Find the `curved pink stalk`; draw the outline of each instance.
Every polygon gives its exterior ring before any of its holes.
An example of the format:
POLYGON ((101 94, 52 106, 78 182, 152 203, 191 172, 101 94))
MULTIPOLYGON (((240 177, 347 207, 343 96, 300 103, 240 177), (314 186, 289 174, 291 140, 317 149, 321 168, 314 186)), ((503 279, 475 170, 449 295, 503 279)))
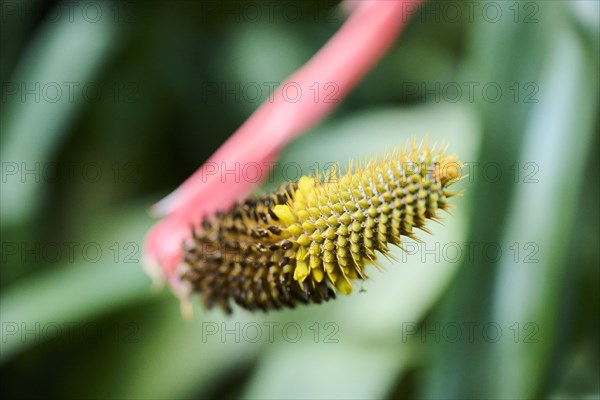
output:
POLYGON ((182 261, 182 242, 191 236, 191 227, 197 225, 204 216, 229 207, 238 199, 247 195, 258 183, 242 179, 234 179, 228 171, 234 171, 236 164, 258 163, 263 166, 275 159, 281 150, 290 140, 306 131, 327 115, 374 65, 391 46, 410 14, 414 12, 420 1, 386 0, 365 0, 344 4, 353 11, 345 24, 317 54, 284 82, 266 102, 262 104, 244 124, 219 148, 208 161, 175 191, 156 205, 155 210, 168 215, 151 229, 146 239, 145 251, 147 266, 152 268, 149 272, 156 278, 166 278, 177 292, 176 268, 182 261), (221 173, 214 173, 216 168, 222 168, 221 173))

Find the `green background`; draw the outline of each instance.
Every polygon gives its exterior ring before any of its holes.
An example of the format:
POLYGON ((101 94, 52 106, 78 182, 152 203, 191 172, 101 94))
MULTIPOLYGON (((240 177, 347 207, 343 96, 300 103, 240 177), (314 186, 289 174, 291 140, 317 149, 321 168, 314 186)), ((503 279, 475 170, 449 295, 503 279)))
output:
POLYGON ((177 1, 65 3, 33 1, 1 1, 1 102, 2 224, 0 395, 15 398, 185 398, 599 398, 599 332, 598 131, 599 7, 597 1, 495 2, 429 2, 413 18, 389 53, 325 121, 284 149, 274 174, 260 190, 267 190, 296 175, 290 164, 306 173, 319 166, 381 152, 414 137, 445 143, 466 164, 465 177, 458 185, 466 194, 451 201, 457 207, 420 242, 407 241, 407 253, 396 250, 396 262, 383 260, 384 273, 371 269, 370 279, 351 295, 327 304, 265 314, 236 310, 230 317, 195 306, 195 318, 188 322, 180 316, 178 300, 167 290, 155 292, 141 266, 143 236, 155 221, 148 208, 187 179, 269 95, 268 82, 281 82, 308 59, 336 32, 346 18, 335 2, 203 2, 177 1))

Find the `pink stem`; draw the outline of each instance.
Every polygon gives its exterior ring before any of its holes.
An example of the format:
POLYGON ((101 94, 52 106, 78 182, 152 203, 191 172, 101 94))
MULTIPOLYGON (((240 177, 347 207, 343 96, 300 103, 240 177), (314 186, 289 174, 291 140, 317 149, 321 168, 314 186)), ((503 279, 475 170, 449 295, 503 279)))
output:
POLYGON ((237 178, 215 173, 215 169, 235 170, 234 165, 253 162, 263 165, 276 159, 279 152, 290 140, 308 130, 331 112, 356 84, 375 64, 391 46, 408 18, 417 8, 420 1, 364 0, 353 4, 352 14, 343 26, 317 54, 291 76, 276 90, 271 99, 262 104, 248 120, 221 146, 205 164, 181 185, 178 189, 155 206, 156 210, 168 216, 152 228, 146 241, 146 255, 148 259, 161 265, 165 275, 170 277, 182 259, 182 242, 191 236, 191 226, 197 225, 204 216, 229 207, 238 199, 247 195, 258 184, 237 178), (316 99, 315 92, 320 95, 316 99))

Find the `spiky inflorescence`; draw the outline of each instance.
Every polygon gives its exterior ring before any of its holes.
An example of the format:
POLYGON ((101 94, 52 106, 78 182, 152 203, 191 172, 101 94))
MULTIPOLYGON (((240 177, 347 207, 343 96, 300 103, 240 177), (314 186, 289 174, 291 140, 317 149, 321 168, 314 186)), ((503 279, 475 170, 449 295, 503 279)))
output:
POLYGON ((217 304, 227 312, 231 312, 230 299, 250 310, 260 309, 265 310, 292 307, 299 303, 320 303, 335 297, 336 290, 348 295, 352 290, 351 280, 367 278, 364 270, 366 264, 376 262, 376 252, 389 255, 389 243, 400 247, 402 235, 413 238, 415 228, 427 231, 424 225, 427 219, 435 219, 437 210, 448 208, 447 199, 457 194, 447 188, 459 178, 460 165, 453 156, 446 156, 443 150, 434 151, 426 145, 418 146, 414 142, 408 152, 401 148, 382 157, 348 169, 348 173, 342 175, 337 166, 324 177, 303 177, 296 183, 284 185, 278 192, 239 203, 226 213, 219 213, 215 218, 207 219, 194 233, 192 242, 186 244, 185 253, 186 270, 182 276, 182 280, 189 282, 193 291, 200 293, 207 308, 217 304))

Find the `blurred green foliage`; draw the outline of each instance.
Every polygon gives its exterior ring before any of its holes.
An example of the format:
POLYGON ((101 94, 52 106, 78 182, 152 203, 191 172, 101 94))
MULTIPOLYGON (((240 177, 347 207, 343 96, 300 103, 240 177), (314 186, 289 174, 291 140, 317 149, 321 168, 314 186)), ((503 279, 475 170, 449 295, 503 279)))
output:
POLYGON ((106 2, 2 1, 0 77, 2 81, 0 132, 2 171, 1 210, 1 393, 4 398, 212 398, 599 398, 599 167, 598 162, 599 10, 597 1, 507 2, 429 2, 415 15, 392 50, 328 119, 285 149, 273 176, 260 190, 272 189, 288 176, 291 163, 305 172, 333 161, 341 162, 381 151, 415 137, 445 142, 468 166, 469 177, 459 183, 466 195, 453 201, 457 208, 419 242, 407 242, 408 254, 396 251, 397 261, 383 261, 384 275, 373 268, 363 290, 328 304, 266 314, 251 314, 238 309, 231 317, 197 307, 194 321, 182 320, 176 299, 167 291, 155 292, 141 266, 142 239, 154 221, 147 212, 150 205, 172 190, 201 165, 270 93, 265 83, 280 82, 315 53, 341 25, 345 17, 335 2, 194 2, 184 1, 106 2), (261 92, 243 91, 251 84, 261 92))

